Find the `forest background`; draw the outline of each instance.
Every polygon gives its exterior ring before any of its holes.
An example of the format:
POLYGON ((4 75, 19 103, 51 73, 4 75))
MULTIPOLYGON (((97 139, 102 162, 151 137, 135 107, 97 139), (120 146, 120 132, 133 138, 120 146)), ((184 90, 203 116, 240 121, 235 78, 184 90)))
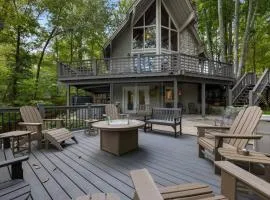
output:
MULTIPOLYGON (((134 1, 132 0, 31 0, 0 0, 0 107, 41 103, 45 104, 64 105, 66 101, 65 86, 57 82, 57 61, 79 61, 84 59, 101 58, 103 45, 116 28, 126 16, 126 13, 134 1)), ((233 64, 235 77, 239 78, 246 71, 255 71, 259 76, 265 68, 270 67, 270 0, 193 0, 191 2, 197 14, 197 27, 207 56, 212 59, 233 64)), ((79 95, 85 95, 84 91, 79 91, 79 95)), ((76 94, 74 87, 70 93, 76 94)))

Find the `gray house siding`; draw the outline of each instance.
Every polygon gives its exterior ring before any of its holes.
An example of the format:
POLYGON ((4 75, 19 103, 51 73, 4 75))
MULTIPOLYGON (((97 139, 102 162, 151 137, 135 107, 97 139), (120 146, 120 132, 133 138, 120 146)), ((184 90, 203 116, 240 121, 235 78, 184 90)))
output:
POLYGON ((112 52, 111 57, 126 57, 130 55, 131 51, 131 31, 130 26, 127 26, 126 28, 122 30, 112 42, 112 52))
POLYGON ((189 30, 190 29, 186 28, 180 33, 179 40, 179 52, 182 53, 190 55, 198 55, 198 50, 199 46, 193 35, 189 30))

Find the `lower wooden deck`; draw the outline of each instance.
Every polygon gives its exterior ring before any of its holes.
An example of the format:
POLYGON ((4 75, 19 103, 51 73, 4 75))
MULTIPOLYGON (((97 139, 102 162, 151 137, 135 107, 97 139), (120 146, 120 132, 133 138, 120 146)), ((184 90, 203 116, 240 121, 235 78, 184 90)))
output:
POLYGON ((73 144, 72 141, 61 152, 52 148, 48 150, 33 150, 28 161, 24 163, 24 176, 26 181, 31 184, 32 199, 36 200, 55 199, 59 200, 64 199, 71 199, 88 193, 105 192, 113 192, 119 194, 122 200, 132 199, 134 192, 133 185, 129 173, 130 170, 134 169, 147 168, 153 177, 158 186, 166 186, 190 182, 200 182, 209 184, 215 193, 219 193, 220 177, 215 175, 214 176, 213 165, 208 161, 197 157, 197 144, 196 137, 186 135, 176 138, 171 136, 148 133, 146 134, 141 132, 139 135, 139 150, 118 157, 100 150, 99 140, 99 136, 86 136, 82 130, 74 133, 80 144, 73 144))

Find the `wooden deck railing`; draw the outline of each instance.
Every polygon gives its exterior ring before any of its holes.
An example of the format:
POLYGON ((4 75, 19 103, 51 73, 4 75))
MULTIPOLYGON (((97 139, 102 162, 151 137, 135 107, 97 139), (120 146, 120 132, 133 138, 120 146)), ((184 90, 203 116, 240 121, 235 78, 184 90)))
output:
POLYGON ((160 55, 143 55, 134 57, 114 58, 110 58, 89 60, 85 60, 77 62, 67 63, 69 62, 58 62, 58 78, 64 78, 93 76, 109 76, 126 74, 130 75, 134 74, 135 75, 151 73, 160 73, 164 72, 170 74, 183 74, 187 73, 191 74, 204 75, 214 77, 218 77, 233 78, 233 69, 231 64, 219 62, 200 57, 183 54, 164 54, 160 55))
MULTIPOLYGON (((39 110, 41 114, 44 119, 52 119, 56 118, 63 119, 66 127, 72 130, 76 129, 80 129, 87 128, 87 123, 83 120, 91 118, 101 119, 105 111, 104 104, 87 104, 89 105, 75 106, 39 106, 39 110)), ((18 126, 18 122, 22 122, 20 113, 19 108, 0 108, 0 133, 15 130, 21 129, 23 127, 18 126)), ((53 128, 55 125, 53 121, 46 123, 48 128, 53 128)))
POLYGON ((262 75, 254 87, 249 93, 249 105, 256 105, 261 97, 262 97, 262 94, 265 89, 270 83, 270 71, 269 69, 265 69, 264 73, 262 75))

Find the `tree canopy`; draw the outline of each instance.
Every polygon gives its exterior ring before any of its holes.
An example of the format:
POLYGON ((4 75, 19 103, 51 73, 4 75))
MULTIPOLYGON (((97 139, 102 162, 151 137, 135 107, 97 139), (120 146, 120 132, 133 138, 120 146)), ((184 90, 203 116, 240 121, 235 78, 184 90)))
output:
MULTIPOLYGON (((102 57, 102 47, 107 39, 126 16, 126 12, 133 2, 133 0, 40 0, 33 1, 20 0, 0 0, 0 105, 15 105, 32 104, 39 102, 57 104, 65 104, 65 92, 64 87, 57 83, 56 68, 57 61, 70 61, 102 57)), ((262 72, 264 68, 269 67, 270 55, 270 0, 193 0, 192 2, 197 13, 198 27, 201 39, 204 43, 207 56, 216 60, 233 63, 236 76, 240 77, 244 71, 251 71, 262 72)))

